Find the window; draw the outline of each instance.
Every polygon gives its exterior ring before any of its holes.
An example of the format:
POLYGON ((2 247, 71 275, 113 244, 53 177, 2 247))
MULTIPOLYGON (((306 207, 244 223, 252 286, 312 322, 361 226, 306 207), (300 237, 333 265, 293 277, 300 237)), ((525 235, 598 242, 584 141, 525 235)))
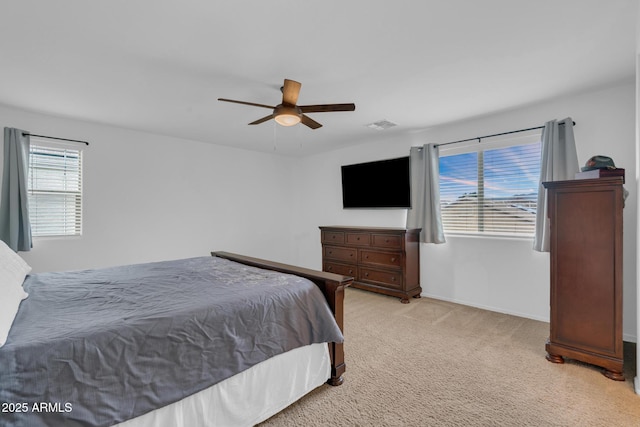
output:
POLYGON ((461 146, 443 146, 440 150, 440 189, 442 220, 445 233, 464 233, 527 236, 534 236, 541 153, 540 131, 522 135, 512 134, 507 137, 486 139, 461 146))
POLYGON ((31 137, 28 178, 28 192, 29 214, 33 236, 68 236, 81 235, 82 229, 82 150, 75 145, 67 145, 31 137))

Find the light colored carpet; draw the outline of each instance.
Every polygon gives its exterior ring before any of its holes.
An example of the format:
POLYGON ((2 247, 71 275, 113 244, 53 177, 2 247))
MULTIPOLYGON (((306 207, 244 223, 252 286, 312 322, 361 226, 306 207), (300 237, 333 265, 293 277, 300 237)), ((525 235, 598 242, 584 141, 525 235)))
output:
POLYGON ((579 426, 640 426, 640 397, 632 391, 635 372, 635 344, 625 344, 625 382, 612 381, 603 376, 599 368, 578 362, 552 364, 546 360, 544 346, 549 330, 549 324, 426 298, 413 299, 410 304, 401 304, 398 299, 355 289, 347 289, 345 301, 345 354, 347 366, 344 384, 338 387, 322 386, 262 424, 262 426, 579 426))

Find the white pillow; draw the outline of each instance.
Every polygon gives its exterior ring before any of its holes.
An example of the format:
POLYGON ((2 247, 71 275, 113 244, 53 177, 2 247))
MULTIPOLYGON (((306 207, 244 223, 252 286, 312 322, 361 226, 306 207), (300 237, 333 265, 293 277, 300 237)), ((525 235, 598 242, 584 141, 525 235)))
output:
POLYGON ((12 286, 14 285, 21 286, 27 274, 31 271, 31 267, 15 252, 10 248, 7 245, 4 241, 0 240, 0 291, 5 285, 4 280, 8 278, 9 282, 7 285, 12 286), (2 274, 3 270, 7 275, 6 277, 2 274))
POLYGON ((22 287, 26 275, 31 271, 31 267, 16 253, 6 245, 7 244, 0 239, 0 347, 5 343, 9 332, 21 301, 29 296, 22 287))
POLYGON ((0 348, 4 345, 18 310, 21 301, 29 295, 20 287, 15 287, 2 290, 2 297, 0 300, 0 348))

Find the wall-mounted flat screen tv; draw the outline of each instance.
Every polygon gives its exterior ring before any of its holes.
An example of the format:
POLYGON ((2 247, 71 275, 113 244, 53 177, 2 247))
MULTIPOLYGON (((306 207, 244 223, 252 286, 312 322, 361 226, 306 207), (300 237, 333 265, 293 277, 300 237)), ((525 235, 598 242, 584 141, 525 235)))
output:
POLYGON ((343 204, 343 208, 411 208, 410 175, 410 162, 408 157, 404 157, 357 164, 345 165, 341 166, 343 204))

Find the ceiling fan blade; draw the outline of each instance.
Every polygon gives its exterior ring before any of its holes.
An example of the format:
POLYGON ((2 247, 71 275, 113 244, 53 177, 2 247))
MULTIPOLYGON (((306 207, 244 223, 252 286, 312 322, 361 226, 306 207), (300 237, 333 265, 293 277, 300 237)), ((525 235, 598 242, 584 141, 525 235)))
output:
POLYGON ((316 129, 322 127, 322 124, 319 123, 307 116, 303 114, 301 116, 301 122, 312 129, 316 129))
POLYGON ((261 107, 273 109, 276 107, 263 104, 254 103, 234 100, 222 98, 218 98, 218 101, 221 101, 234 103, 246 105, 261 107))
POLYGON ((300 110, 304 113, 317 112, 325 112, 348 111, 355 111, 355 104, 351 103, 345 103, 343 104, 329 104, 311 105, 299 106, 300 110))
POLYGON ((282 104, 290 105, 292 106, 296 105, 301 87, 301 83, 288 79, 284 79, 284 85, 282 89, 283 96, 282 99, 282 104))
POLYGON ((267 121, 275 117, 273 116, 275 115, 271 114, 269 115, 264 117, 257 120, 253 122, 249 123, 249 125, 256 125, 267 121))

